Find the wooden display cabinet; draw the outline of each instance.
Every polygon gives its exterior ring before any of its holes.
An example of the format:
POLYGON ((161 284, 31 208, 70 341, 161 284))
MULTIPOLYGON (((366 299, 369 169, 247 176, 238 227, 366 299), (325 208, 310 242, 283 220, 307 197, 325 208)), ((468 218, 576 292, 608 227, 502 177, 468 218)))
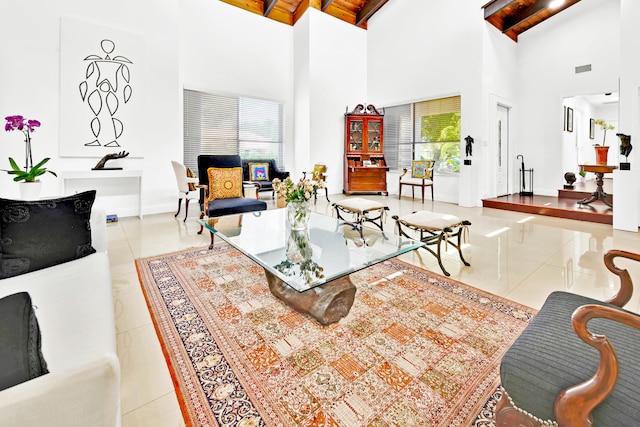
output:
POLYGON ((353 111, 345 113, 345 147, 344 170, 344 185, 343 190, 344 194, 365 193, 375 193, 387 195, 387 187, 386 176, 389 169, 384 158, 383 147, 383 115, 372 105, 358 104, 353 111))

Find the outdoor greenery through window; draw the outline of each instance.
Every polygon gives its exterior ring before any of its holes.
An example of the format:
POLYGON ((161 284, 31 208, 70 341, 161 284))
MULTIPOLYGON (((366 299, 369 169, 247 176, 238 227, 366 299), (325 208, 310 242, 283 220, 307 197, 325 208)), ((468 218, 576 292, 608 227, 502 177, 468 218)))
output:
POLYGON ((184 89, 184 130, 183 134, 184 144, 184 164, 197 174, 197 156, 201 154, 239 154, 242 159, 275 159, 277 166, 283 169, 283 105, 277 102, 243 97, 216 94, 184 89))
POLYGON ((451 97, 389 107, 385 107, 384 128, 385 141, 384 150, 387 163, 392 171, 400 171, 404 168, 411 168, 411 160, 435 160, 434 171, 440 173, 460 173, 460 96, 451 97))

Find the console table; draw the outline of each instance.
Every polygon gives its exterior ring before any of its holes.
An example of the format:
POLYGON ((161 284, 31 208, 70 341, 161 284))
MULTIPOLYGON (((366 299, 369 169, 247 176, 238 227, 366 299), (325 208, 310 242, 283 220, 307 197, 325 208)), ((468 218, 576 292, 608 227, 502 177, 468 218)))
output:
POLYGON ((599 199, 605 204, 610 207, 612 207, 612 203, 608 198, 608 194, 603 189, 603 177, 605 173, 611 173, 618 168, 617 166, 603 165, 579 165, 582 171, 595 173, 596 177, 596 191, 589 197, 576 202, 581 205, 589 204, 599 199))
MULTIPOLYGON (((132 193, 136 195, 137 199, 137 214, 142 220, 142 170, 87 170, 83 171, 64 171, 59 173, 59 177, 62 179, 63 191, 64 195, 72 194, 76 192, 97 189, 96 201, 105 196, 125 196, 132 193), (125 179, 135 180, 136 185, 132 186, 123 185, 125 179)), ((124 212, 121 216, 129 216, 130 207, 123 204, 124 212)))

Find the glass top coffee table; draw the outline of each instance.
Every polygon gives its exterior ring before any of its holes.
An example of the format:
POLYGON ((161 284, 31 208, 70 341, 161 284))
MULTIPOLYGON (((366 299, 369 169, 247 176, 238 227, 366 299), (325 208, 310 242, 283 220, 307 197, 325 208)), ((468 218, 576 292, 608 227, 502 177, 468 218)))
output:
POLYGON ((388 259, 424 246, 422 242, 364 227, 362 238, 359 232, 338 219, 312 212, 309 227, 302 231, 290 230, 285 208, 243 214, 240 227, 226 230, 213 228, 205 219, 199 221, 203 226, 263 267, 271 292, 297 310, 309 314, 324 325, 332 323, 347 315, 353 303, 356 289, 349 278, 349 274, 388 259))

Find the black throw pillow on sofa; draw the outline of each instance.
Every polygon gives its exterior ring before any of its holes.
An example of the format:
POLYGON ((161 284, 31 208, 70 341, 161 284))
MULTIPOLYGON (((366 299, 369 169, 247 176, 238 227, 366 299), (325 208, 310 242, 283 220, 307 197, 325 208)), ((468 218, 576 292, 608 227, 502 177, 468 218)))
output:
POLYGON ((20 292, 0 299, 0 391, 5 389, 48 373, 47 366, 41 351, 41 337, 38 322, 34 312, 29 294, 25 292, 20 292))
POLYGON ((91 211, 95 199, 96 191, 93 190, 60 198, 29 201, 0 199, 0 279, 11 277, 59 264, 83 257, 96 252, 92 246, 90 221, 91 211))

